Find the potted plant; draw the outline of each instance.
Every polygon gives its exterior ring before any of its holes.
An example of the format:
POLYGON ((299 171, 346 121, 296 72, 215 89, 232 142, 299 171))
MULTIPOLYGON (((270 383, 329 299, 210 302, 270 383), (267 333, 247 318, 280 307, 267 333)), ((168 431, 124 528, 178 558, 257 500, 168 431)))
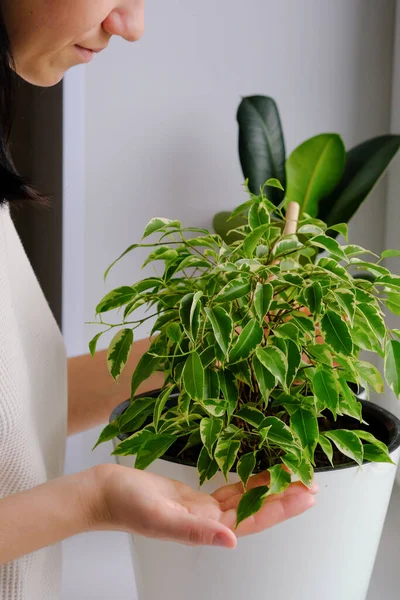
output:
MULTIPOLYGON (((260 187, 270 178, 277 178, 286 189, 286 197, 301 204, 301 212, 323 220, 329 226, 343 222, 348 223, 381 178, 400 148, 400 135, 382 135, 368 140, 347 151, 341 138, 337 133, 323 133, 308 139, 302 143, 287 157, 284 137, 279 110, 273 98, 259 95, 243 98, 236 113, 239 129, 239 156, 244 177, 248 179, 250 192, 259 195, 260 187)), ((225 211, 216 215, 214 219, 214 228, 225 240, 232 226, 243 225, 243 219, 239 214, 234 222, 228 220, 230 213, 225 211)), ((284 196, 281 189, 269 190, 269 198, 273 204, 279 205, 284 196)), ((330 235, 336 237, 338 232, 332 229, 330 235)))
MULTIPOLYGON (((351 387, 383 392, 384 384, 378 369, 359 355, 363 349, 383 358, 385 379, 398 397, 400 386, 400 331, 387 329, 383 310, 391 310, 400 298, 400 277, 390 273, 380 262, 387 256, 400 255, 400 251, 386 251, 379 257, 355 244, 341 245, 329 236, 330 227, 304 213, 299 221, 281 206, 274 206, 264 194, 249 197, 232 215, 245 215, 245 224, 235 230, 239 240, 228 244, 210 231, 182 227, 180 222, 154 217, 144 230, 144 242, 129 247, 120 258, 139 247, 150 248, 146 263, 162 263, 162 274, 110 291, 98 305, 96 312, 104 329, 89 344, 92 354, 103 332, 116 329, 107 354, 110 373, 117 380, 127 361, 137 327, 145 320, 155 318, 151 348, 142 356, 132 376, 131 398, 115 409, 97 443, 114 439, 114 454, 122 464, 148 469, 191 485, 204 484, 206 490, 213 490, 224 482, 241 480, 245 489, 250 474, 268 469, 271 484, 246 492, 238 508, 238 523, 255 513, 268 495, 282 492, 296 478, 309 487, 314 477, 321 488, 317 504, 310 512, 260 534, 242 539, 234 553, 211 548, 188 548, 138 537, 133 541, 140 600, 152 600, 166 595, 174 600, 261 597, 296 599, 361 600, 365 597, 395 475, 395 465, 400 453, 400 422, 387 411, 357 397, 351 387), (151 393, 137 396, 137 388, 156 370, 164 371, 164 387, 151 393), (374 282, 354 277, 362 256, 363 267, 375 275, 374 282), (104 316, 113 308, 124 312, 115 324, 104 316), (147 304, 150 316, 134 319, 135 310, 147 304), (159 237, 153 242, 146 241, 151 234, 159 237), (317 254, 322 247, 326 256, 317 254)), ((269 180, 268 189, 280 189, 279 181, 269 180)), ((346 237, 345 224, 339 228, 346 237)))

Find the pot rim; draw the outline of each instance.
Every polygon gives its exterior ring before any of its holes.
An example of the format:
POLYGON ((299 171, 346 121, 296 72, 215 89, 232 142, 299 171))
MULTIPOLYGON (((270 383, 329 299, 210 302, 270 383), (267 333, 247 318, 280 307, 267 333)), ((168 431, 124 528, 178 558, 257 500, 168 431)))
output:
MULTIPOLYGON (((400 420, 392 413, 386 409, 370 401, 359 399, 359 401, 368 414, 372 414, 387 430, 389 437, 388 449, 390 455, 400 447, 400 420)), ((353 462, 335 466, 318 467, 314 469, 314 473, 319 473, 335 471, 352 468, 359 468, 359 465, 353 462)), ((126 400, 118 405, 112 412, 109 419, 109 423, 117 417, 121 415, 127 409, 130 404, 130 400, 126 400)), ((158 460, 162 460, 173 463, 195 468, 198 466, 194 463, 190 462, 175 457, 171 457, 165 455, 158 460)), ((135 398, 138 398, 158 396, 161 390, 158 389, 136 395, 135 398)), ((123 441, 129 437, 127 434, 121 434, 115 437, 123 441)), ((365 460, 362 465, 369 464, 370 461, 365 460)))

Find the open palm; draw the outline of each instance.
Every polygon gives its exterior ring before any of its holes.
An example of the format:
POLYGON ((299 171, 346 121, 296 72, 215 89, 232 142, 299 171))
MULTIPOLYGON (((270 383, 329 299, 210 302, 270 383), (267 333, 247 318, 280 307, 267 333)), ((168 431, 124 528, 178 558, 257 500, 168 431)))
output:
MULTIPOLYGON (((316 485, 309 489, 299 482, 293 483, 281 494, 271 496, 266 499, 262 508, 257 514, 242 522, 236 531, 235 528, 238 505, 243 494, 243 487, 241 483, 224 486, 211 495, 197 491, 181 482, 169 479, 150 473, 124 467, 119 467, 109 475, 106 486, 105 499, 112 527, 149 537, 173 541, 189 545, 216 545, 232 548, 236 547, 237 537, 256 533, 302 513, 316 504, 313 494, 317 491, 316 485)), ((262 485, 268 485, 270 475, 266 473, 253 476, 249 481, 248 489, 262 485)))

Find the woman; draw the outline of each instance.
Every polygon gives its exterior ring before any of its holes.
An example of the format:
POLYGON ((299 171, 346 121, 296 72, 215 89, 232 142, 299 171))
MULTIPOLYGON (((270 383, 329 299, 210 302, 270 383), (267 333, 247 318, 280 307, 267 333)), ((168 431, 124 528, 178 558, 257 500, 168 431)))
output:
MULTIPOLYGON (((7 151, 13 80, 15 72, 32 84, 46 87, 57 83, 70 67, 90 60, 96 52, 105 49, 113 34, 135 42, 143 33, 143 0, 0 0, 0 599, 5 600, 55 600, 59 595, 60 569, 60 541, 81 532, 99 530, 116 530, 193 545, 215 545, 234 549, 238 536, 255 533, 302 512, 314 505, 314 487, 311 491, 296 482, 281 496, 269 498, 257 516, 246 521, 235 531, 236 509, 242 493, 240 485, 226 486, 211 495, 203 494, 175 481, 112 464, 102 465, 72 476, 62 476, 66 436, 104 422, 111 407, 102 404, 101 395, 73 392, 67 399, 66 358, 62 338, 26 257, 9 215, 9 205, 16 201, 40 201, 40 197, 15 171, 7 151)), ((252 478, 251 486, 269 483, 265 474, 252 478)))

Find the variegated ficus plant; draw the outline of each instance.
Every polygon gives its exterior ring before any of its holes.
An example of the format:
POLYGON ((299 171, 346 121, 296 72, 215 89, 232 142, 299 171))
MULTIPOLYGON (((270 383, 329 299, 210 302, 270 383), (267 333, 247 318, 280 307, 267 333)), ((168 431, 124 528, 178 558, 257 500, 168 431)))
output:
POLYGON ((352 391, 357 385, 383 393, 383 379, 375 366, 359 357, 361 349, 383 357, 385 380, 398 397, 400 388, 400 331, 388 329, 385 323, 386 309, 400 315, 400 278, 381 265, 384 258, 400 255, 398 250, 389 250, 378 256, 354 244, 340 245, 329 233, 339 231, 347 241, 347 226, 343 224, 328 228, 322 221, 301 215, 296 234, 285 235, 285 203, 278 208, 267 200, 268 187, 281 185, 270 179, 260 196, 250 195, 249 200, 235 210, 232 216, 244 214, 248 222, 237 230, 241 239, 227 245, 218 235, 163 218, 153 218, 144 231, 143 242, 130 247, 119 259, 138 247, 150 249, 145 265, 156 261, 158 274, 109 292, 97 306, 97 315, 104 330, 93 339, 89 347, 94 354, 99 337, 111 328, 118 330, 107 351, 110 374, 117 380, 127 362, 136 329, 147 319, 155 319, 151 347, 141 358, 132 376, 131 403, 127 410, 104 429, 98 443, 115 438, 119 433, 129 434, 115 449, 115 455, 136 455, 135 468, 144 469, 163 455, 197 464, 201 485, 221 470, 225 476, 235 470, 245 487, 252 472, 269 469, 271 484, 246 491, 238 509, 238 523, 257 511, 267 495, 284 491, 293 476, 310 486, 315 466, 345 462, 391 461, 387 447, 372 435, 362 417, 362 405, 352 391), (156 370, 164 372, 164 386, 154 394, 136 397, 137 387, 156 370), (119 308, 119 323, 107 323, 106 312, 119 308), (136 309, 146 304, 149 316, 134 319, 136 309), (373 281, 357 276, 363 271, 373 276, 373 281), (146 241, 152 235, 157 241, 146 241))

